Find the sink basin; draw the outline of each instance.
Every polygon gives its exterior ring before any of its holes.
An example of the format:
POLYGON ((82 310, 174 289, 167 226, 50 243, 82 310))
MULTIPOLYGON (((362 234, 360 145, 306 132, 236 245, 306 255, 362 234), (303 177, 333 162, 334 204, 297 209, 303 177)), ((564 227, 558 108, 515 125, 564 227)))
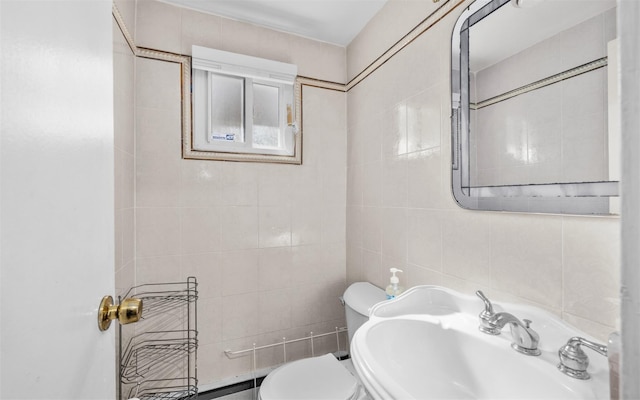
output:
MULTIPOLYGON (((519 354, 510 347, 511 337, 508 328, 499 336, 488 335, 479 331, 477 314, 482 308, 482 301, 445 289, 431 286, 416 288, 418 293, 379 304, 372 309, 370 320, 355 333, 351 347, 351 353, 356 371, 373 399, 608 399, 608 375, 606 358, 589 352, 591 380, 583 381, 566 376, 557 370, 558 359, 557 350, 570 336, 586 336, 543 310, 531 309, 524 318, 535 316, 539 325, 541 355, 537 357, 519 354), (549 330, 555 331, 545 337, 558 343, 542 342, 549 330)), ((530 306, 515 307, 522 314, 530 306)))

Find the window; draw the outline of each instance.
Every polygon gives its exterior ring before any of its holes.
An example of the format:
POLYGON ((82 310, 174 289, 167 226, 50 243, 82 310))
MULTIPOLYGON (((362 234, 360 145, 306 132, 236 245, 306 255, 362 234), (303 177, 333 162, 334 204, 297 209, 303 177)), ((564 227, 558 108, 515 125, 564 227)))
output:
MULTIPOLYGON (((193 131, 191 145, 194 152, 213 152, 218 156, 202 158, 227 159, 232 158, 231 154, 242 154, 274 156, 276 160, 263 159, 268 161, 296 162, 283 160, 283 156, 299 160, 299 149, 294 120, 294 88, 297 66, 289 64, 195 46, 193 46, 192 80, 193 84, 193 131)), ((253 156, 248 161, 260 160, 253 156)))

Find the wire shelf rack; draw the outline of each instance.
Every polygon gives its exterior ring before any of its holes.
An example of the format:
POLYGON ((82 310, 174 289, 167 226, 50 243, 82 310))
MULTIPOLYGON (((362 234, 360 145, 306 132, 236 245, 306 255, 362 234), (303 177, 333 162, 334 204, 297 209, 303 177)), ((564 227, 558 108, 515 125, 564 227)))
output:
POLYGON ((142 317, 138 323, 124 326, 120 325, 119 332, 119 394, 121 400, 134 397, 141 399, 197 399, 197 354, 198 342, 197 319, 197 281, 195 277, 190 277, 184 282, 160 283, 139 285, 131 288, 123 297, 136 297, 143 301, 142 317))

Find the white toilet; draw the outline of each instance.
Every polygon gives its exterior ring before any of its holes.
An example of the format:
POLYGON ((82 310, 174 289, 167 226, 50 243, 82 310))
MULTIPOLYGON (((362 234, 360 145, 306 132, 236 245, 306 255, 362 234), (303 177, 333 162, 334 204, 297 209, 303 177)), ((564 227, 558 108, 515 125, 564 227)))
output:
MULTIPOLYGON (((264 400, 359 400, 367 398, 365 393, 355 374, 351 365, 351 360, 340 362, 331 353, 326 355, 299 360, 288 363, 272 371, 263 381, 259 391, 259 399, 264 400)), ((350 343, 356 330, 368 320, 369 309, 375 304, 386 299, 386 295, 384 291, 367 282, 357 282, 348 287, 343 296, 344 301, 348 334, 350 343)))

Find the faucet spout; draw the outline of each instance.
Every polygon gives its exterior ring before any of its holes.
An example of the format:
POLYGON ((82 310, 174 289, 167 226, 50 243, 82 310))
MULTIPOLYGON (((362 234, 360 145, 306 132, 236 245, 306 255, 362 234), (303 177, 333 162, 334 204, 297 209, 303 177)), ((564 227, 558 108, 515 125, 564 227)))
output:
POLYGON ((478 290, 476 294, 484 303, 484 309, 480 312, 479 317, 480 323, 479 330, 487 334, 496 335, 500 334, 505 325, 509 324, 513 341, 511 345, 515 350, 524 354, 538 356, 542 352, 538 349, 539 335, 530 327, 531 321, 526 319, 522 321, 510 313, 504 312, 496 313, 490 300, 484 295, 482 291, 478 290))
POLYGON ((524 354, 536 356, 542 354, 538 348, 539 336, 530 326, 531 320, 525 319, 522 321, 510 313, 504 312, 497 313, 488 321, 489 325, 500 331, 505 325, 509 324, 513 341, 511 345, 515 350, 524 354))

